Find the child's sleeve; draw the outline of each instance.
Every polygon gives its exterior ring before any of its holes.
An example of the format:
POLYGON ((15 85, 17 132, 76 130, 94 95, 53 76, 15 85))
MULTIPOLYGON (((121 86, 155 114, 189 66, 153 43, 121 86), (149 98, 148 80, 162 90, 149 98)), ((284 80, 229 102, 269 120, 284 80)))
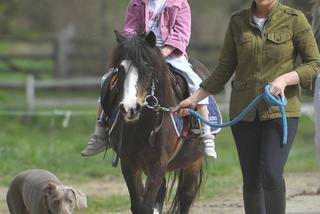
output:
POLYGON ((127 13, 125 18, 124 29, 124 34, 128 35, 132 35, 137 34, 137 33, 139 29, 139 22, 134 10, 136 10, 137 9, 135 5, 130 1, 128 6, 127 13))
POLYGON ((180 8, 176 6, 174 6, 170 8, 168 8, 168 11, 170 18, 173 22, 174 23, 168 23, 172 25, 171 27, 171 31, 167 38, 165 42, 165 45, 169 45, 177 49, 183 54, 185 54, 187 46, 189 43, 191 32, 191 14, 190 7, 187 1, 183 1, 183 2, 180 8))

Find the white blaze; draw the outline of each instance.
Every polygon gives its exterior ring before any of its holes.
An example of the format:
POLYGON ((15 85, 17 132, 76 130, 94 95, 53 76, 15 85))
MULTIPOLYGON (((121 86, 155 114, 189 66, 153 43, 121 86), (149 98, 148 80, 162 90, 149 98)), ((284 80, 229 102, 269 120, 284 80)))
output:
POLYGON ((124 68, 126 72, 126 77, 124 83, 124 90, 123 99, 121 102, 123 105, 126 111, 128 112, 129 109, 135 109, 137 105, 137 89, 138 75, 137 68, 134 66, 132 64, 129 60, 123 60, 121 64, 124 68))

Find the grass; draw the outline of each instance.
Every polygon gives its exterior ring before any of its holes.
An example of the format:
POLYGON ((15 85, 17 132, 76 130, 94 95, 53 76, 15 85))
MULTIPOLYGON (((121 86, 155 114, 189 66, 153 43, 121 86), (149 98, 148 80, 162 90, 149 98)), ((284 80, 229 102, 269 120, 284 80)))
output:
POLYGON ((0 134, 1 144, 0 152, 2 161, 1 172, 5 181, 21 170, 28 168, 46 168, 63 175, 76 174, 78 178, 85 177, 101 177, 107 174, 120 175, 120 172, 109 167, 105 167, 106 163, 110 161, 109 158, 106 160, 101 160, 101 157, 89 159, 81 158, 79 153, 85 144, 88 137, 93 126, 94 121, 94 117, 71 118, 70 127, 64 128, 61 125, 64 117, 35 117, 32 125, 28 124, 21 118, 3 117, 1 119, 6 125, 0 134), (100 169, 107 168, 104 170, 100 169))
MULTIPOLYGON (((108 176, 121 177, 121 171, 119 167, 115 169, 111 167, 111 156, 109 152, 106 159, 102 159, 103 154, 90 158, 82 158, 79 153, 83 148, 94 124, 94 109, 92 109, 92 116, 80 116, 72 117, 69 125, 66 129, 61 126, 64 116, 35 117, 32 123, 27 123, 25 119, 21 117, 5 116, 0 116, 2 127, 0 134, 0 176, 0 185, 7 187, 13 176, 24 169, 33 168, 44 168, 53 172, 63 179, 76 182, 84 182, 108 176)), ((201 194, 201 199, 207 199, 217 197, 222 194, 226 194, 241 186, 241 174, 236 151, 231 134, 230 128, 226 128, 217 136, 216 143, 219 157, 217 161, 208 163, 207 179, 201 194)), ((304 116, 301 119, 298 133, 287 164, 286 171, 290 172, 297 171, 314 171, 320 169, 316 162, 313 147, 313 140, 314 134, 313 123, 308 117, 304 116)), ((127 209, 129 208, 129 200, 127 196, 119 195, 106 198, 99 197, 89 198, 90 208, 84 213, 94 213, 102 210, 112 212, 127 209)), ((123 182, 122 178, 119 182, 123 182)))

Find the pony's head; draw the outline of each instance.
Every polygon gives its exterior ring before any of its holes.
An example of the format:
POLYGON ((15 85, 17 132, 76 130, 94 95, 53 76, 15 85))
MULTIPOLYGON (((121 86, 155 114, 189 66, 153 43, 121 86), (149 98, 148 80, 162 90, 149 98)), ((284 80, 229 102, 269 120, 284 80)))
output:
POLYGON ((127 37, 116 31, 116 36, 118 43, 117 47, 114 49, 112 61, 112 67, 118 70, 118 87, 120 98, 120 110, 127 122, 135 122, 140 118, 141 110, 146 104, 145 98, 152 93, 152 83, 159 79, 159 75, 161 75, 161 68, 165 68, 165 62, 158 48, 155 46, 156 40, 154 33, 144 34, 127 37))

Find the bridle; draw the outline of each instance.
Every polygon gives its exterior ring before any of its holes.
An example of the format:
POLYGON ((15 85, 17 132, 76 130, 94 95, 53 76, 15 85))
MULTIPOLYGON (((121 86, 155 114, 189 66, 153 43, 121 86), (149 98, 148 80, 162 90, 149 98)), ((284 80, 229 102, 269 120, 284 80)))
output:
POLYGON ((171 111, 170 108, 164 107, 160 105, 158 99, 155 95, 156 85, 157 82, 158 84, 158 80, 154 77, 152 80, 150 91, 150 94, 145 97, 144 102, 142 106, 145 106, 150 109, 156 112, 162 111, 165 112, 169 112, 171 111))

